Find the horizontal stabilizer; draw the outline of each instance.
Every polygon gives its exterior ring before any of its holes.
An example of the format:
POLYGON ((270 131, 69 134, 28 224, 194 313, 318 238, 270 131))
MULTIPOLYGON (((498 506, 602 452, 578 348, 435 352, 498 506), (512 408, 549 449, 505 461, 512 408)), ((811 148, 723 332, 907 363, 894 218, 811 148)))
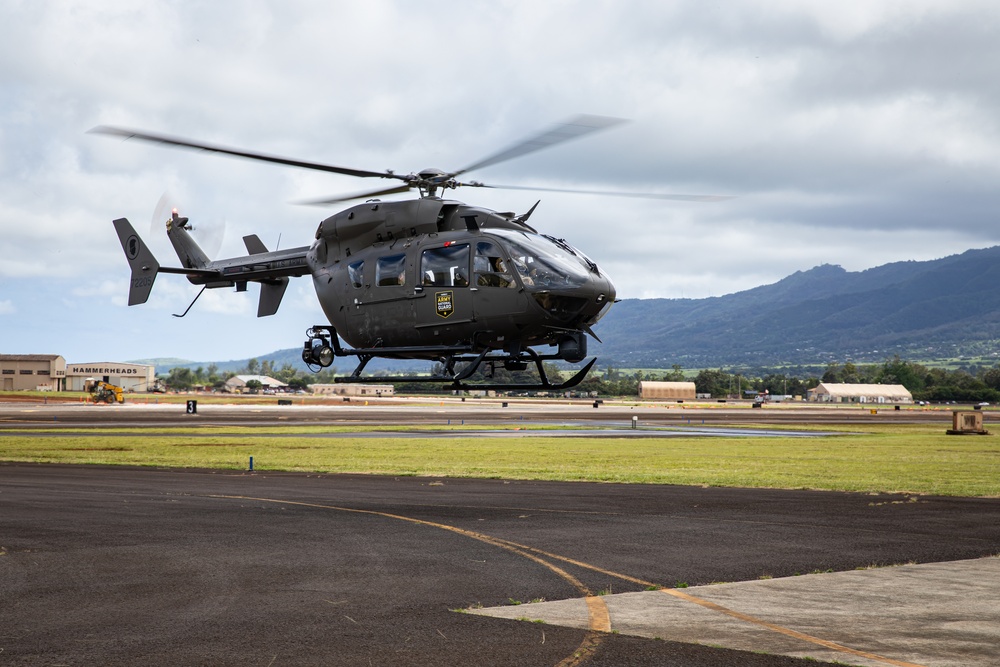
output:
POLYGON ((256 234, 251 234, 242 238, 249 254, 253 255, 267 253, 268 251, 266 247, 256 234))
POLYGON ((152 289, 159 265, 149 249, 141 239, 127 219, 121 218, 113 221, 117 233, 131 270, 131 276, 128 302, 129 306, 145 303, 152 289))

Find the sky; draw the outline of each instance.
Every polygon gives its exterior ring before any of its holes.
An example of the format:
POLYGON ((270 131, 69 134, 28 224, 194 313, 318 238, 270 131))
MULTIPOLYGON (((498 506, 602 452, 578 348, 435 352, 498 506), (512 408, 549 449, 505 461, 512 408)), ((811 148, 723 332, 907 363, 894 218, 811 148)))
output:
POLYGON ((215 257, 245 255, 241 237, 256 232, 269 248, 308 245, 320 220, 338 211, 293 203, 372 189, 386 184, 89 134, 96 125, 121 126, 352 168, 407 173, 431 166, 454 171, 579 113, 604 115, 629 121, 589 136, 463 176, 488 183, 631 192, 730 195, 724 202, 688 202, 506 190, 458 190, 449 197, 501 211, 525 212, 540 199, 531 224, 580 248, 613 277, 620 298, 701 298, 743 291, 825 263, 858 271, 896 261, 927 260, 1000 244, 1000 5, 988 0, 806 0, 518 2, 286 1, 8 1, 0 4, 0 353, 59 353, 72 363, 166 357, 211 361, 246 358, 301 345, 307 327, 325 322, 308 277, 293 279, 277 316, 256 319, 257 291, 208 290, 185 318, 177 318, 199 291, 180 276, 160 275, 148 304, 126 306, 129 271, 110 221, 127 216, 164 265, 177 264, 155 210, 178 206, 215 257))

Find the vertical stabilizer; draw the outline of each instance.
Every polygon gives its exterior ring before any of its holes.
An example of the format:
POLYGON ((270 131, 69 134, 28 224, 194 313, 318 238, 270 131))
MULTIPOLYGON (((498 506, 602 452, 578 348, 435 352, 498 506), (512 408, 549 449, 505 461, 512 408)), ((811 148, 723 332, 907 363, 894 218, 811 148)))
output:
POLYGON ((131 276, 128 302, 129 306, 145 303, 149 297, 159 266, 151 252, 135 231, 127 219, 121 218, 113 221, 117 233, 131 270, 131 276))

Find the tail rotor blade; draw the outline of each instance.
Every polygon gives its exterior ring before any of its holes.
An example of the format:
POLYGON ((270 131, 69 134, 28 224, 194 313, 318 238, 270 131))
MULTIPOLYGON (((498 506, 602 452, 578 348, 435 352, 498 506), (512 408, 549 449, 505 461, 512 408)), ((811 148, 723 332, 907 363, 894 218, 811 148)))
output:
POLYGON ((163 232, 165 224, 171 217, 171 212, 177 208, 177 200, 170 192, 165 190, 161 195, 153 211, 150 223, 150 234, 154 236, 163 232))
MULTIPOLYGON (((227 229, 227 220, 223 218, 219 222, 211 220, 199 222, 191 225, 191 234, 207 257, 212 258, 217 257, 222 246, 227 229)), ((178 199, 169 191, 164 191, 157 203, 153 212, 150 225, 150 232, 153 238, 163 233, 165 223, 171 219, 173 211, 181 210, 178 199)))

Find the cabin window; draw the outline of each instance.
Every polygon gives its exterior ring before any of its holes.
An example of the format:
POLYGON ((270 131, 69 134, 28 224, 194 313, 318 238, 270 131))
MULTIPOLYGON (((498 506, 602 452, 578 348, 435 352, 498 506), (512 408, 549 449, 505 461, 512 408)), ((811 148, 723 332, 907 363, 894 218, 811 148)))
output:
POLYGON ((474 266, 475 282, 476 286, 510 288, 515 287, 515 283, 509 268, 509 264, 498 244, 490 241, 478 241, 476 245, 476 254, 474 258, 474 266))
POLYGON ((421 261, 421 283, 426 286, 457 287, 465 287, 469 285, 469 270, 470 248, 469 244, 455 244, 423 251, 421 261))
POLYGON ((400 254, 379 258, 376 265, 376 284, 379 286, 401 286, 405 284, 405 266, 406 258, 405 254, 400 254))
POLYGON ((348 272, 350 281, 353 287, 357 288, 361 288, 363 285, 364 261, 362 260, 348 265, 348 272))

